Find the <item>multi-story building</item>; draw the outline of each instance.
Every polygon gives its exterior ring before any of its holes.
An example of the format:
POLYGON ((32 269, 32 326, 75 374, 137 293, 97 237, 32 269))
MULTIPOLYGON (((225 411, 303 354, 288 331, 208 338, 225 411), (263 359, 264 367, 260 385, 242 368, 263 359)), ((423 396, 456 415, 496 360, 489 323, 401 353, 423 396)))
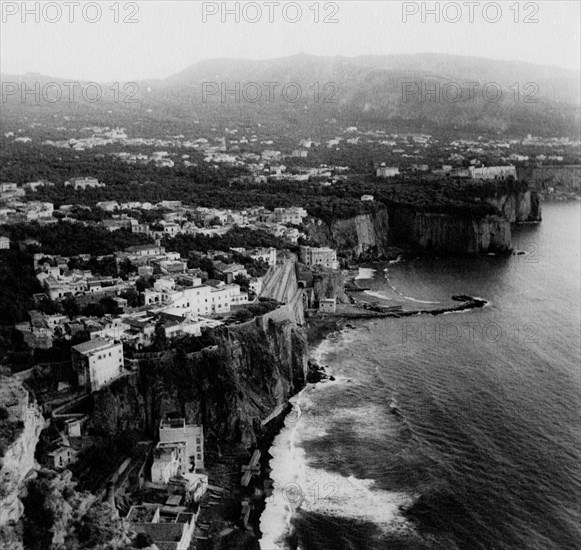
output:
POLYGON ((378 177, 394 177, 400 174, 399 168, 395 167, 381 166, 377 168, 376 175, 378 177))
POLYGON ((272 247, 268 248, 260 248, 250 251, 249 254, 250 257, 255 260, 261 260, 270 265, 275 265, 277 258, 277 252, 275 248, 272 247))
POLYGON ((64 186, 72 186, 76 190, 80 189, 95 188, 103 187, 106 185, 99 182, 96 178, 86 177, 76 177, 64 182, 64 186))
POLYGON ((97 338, 72 347, 72 360, 73 368, 77 373, 79 385, 84 387, 92 391, 98 391, 123 373, 124 363, 123 348, 121 343, 116 343, 112 340, 97 338))
POLYGON ((301 207, 292 207, 288 208, 275 208, 274 212, 275 216, 275 222, 283 224, 292 224, 299 225, 303 223, 303 219, 307 217, 307 213, 305 209, 301 207))
POLYGON ((472 166, 468 168, 470 178, 475 179, 483 179, 487 180, 492 179, 505 179, 509 177, 512 177, 516 179, 516 167, 511 165, 512 166, 499 166, 479 167, 479 168, 472 166))
POLYGON ((303 263, 308 266, 320 266, 331 269, 337 269, 339 266, 337 259, 337 255, 335 250, 330 248, 324 247, 319 248, 307 246, 300 246, 300 258, 303 263))
POLYGON ((155 245, 138 245, 127 248, 126 251, 129 255, 141 258, 146 257, 153 257, 160 256, 165 254, 165 248, 161 246, 155 245))
POLYGON ((154 458, 151 470, 151 479, 153 483, 168 484, 171 478, 177 476, 181 471, 181 462, 178 457, 181 452, 185 457, 185 442, 173 443, 163 443, 159 442, 154 451, 154 458))
POLYGON ((204 470, 204 444, 203 425, 186 424, 184 418, 162 420, 159 429, 159 434, 160 444, 185 444, 185 453, 178 453, 177 455, 182 472, 190 472, 193 464, 195 470, 204 470))

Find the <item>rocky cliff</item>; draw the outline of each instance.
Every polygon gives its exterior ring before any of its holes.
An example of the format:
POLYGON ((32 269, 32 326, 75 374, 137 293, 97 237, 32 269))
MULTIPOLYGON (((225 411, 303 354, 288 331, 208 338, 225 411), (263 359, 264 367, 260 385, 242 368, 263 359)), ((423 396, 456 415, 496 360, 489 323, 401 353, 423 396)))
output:
POLYGON ((499 214, 511 223, 536 222, 542 220, 540 197, 536 191, 528 190, 523 192, 489 198, 485 201, 498 210, 499 214))
MULTIPOLYGON (((91 421, 93 430, 111 435, 132 429, 155 436, 160 418, 167 413, 177 413, 184 416, 188 422, 203 424, 207 449, 217 450, 230 445, 248 448, 254 445, 264 432, 262 421, 304 386, 307 368, 307 343, 303 312, 302 292, 298 290, 290 302, 269 313, 244 324, 215 331, 216 345, 194 353, 179 352, 161 357, 140 360, 139 373, 117 381, 104 390, 94 394, 94 409, 91 421)), ((288 284, 296 285, 296 278, 288 284)))
POLYGON ((402 204, 392 203, 371 214, 360 215, 346 219, 337 220, 328 225, 323 223, 312 224, 307 227, 308 236, 323 245, 330 246, 350 258, 375 259, 387 256, 389 247, 398 246, 407 246, 430 252, 457 254, 504 253, 511 249, 511 223, 535 222, 541 220, 541 205, 538 193, 532 189, 520 192, 491 196, 479 200, 495 209, 497 214, 470 214, 467 210, 458 214, 450 213, 430 212, 429 207, 414 207, 402 204))
POLYGON ((40 410, 35 403, 31 401, 28 391, 23 387, 21 380, 15 377, 3 377, 0 381, 0 403, 6 417, 1 420, 3 434, 11 426, 18 428, 10 431, 16 436, 3 448, 4 454, 1 459, 0 476, 0 526, 2 530, 0 534, 0 546, 8 548, 18 548, 17 537, 13 537, 11 526, 15 525, 21 518, 24 508, 20 498, 26 479, 36 467, 35 457, 35 449, 44 425, 44 420, 40 410))
POLYGON ((375 213, 361 214, 351 218, 337 220, 329 224, 321 223, 313 223, 307 227, 307 234, 314 240, 323 245, 333 247, 348 257, 356 259, 368 258, 372 259, 381 257, 386 255, 389 244, 389 224, 387 208, 380 208, 375 213))
POLYGON ((457 254, 501 253, 508 252, 511 248, 511 226, 508 220, 500 216, 488 216, 479 218, 455 216, 455 215, 424 212, 417 212, 408 208, 391 208, 390 222, 391 238, 398 243, 431 252, 457 254))
POLYGON ((2 391, 2 406, 10 412, 10 417, 18 419, 22 424, 22 429, 16 438, 5 450, 1 461, 0 480, 0 525, 18 521, 24 508, 18 497, 19 490, 22 488, 24 479, 36 466, 34 454, 44 423, 40 409, 30 401, 29 394, 18 378, 10 377, 1 379, 2 391))

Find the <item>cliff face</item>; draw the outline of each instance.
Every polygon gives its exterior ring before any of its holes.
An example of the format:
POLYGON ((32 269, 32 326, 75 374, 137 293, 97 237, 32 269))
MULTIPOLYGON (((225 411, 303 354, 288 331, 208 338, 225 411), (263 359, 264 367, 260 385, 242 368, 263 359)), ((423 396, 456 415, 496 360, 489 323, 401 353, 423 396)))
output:
POLYGON ((512 223, 532 222, 541 221, 541 207, 539 195, 536 191, 527 190, 521 193, 516 193, 487 199, 486 202, 496 208, 500 215, 512 223))
POLYGON ((0 478, 0 526, 18 522, 23 512, 23 505, 19 497, 20 493, 24 486, 25 479, 36 466, 34 455, 36 446, 39 440, 41 432, 44 426, 44 419, 38 406, 30 402, 28 392, 22 385, 21 381, 15 377, 0 379, 1 393, 0 403, 9 413, 8 422, 22 422, 21 429, 14 441, 5 448, 4 455, 1 459, 0 478))
POLYGON ((94 429, 111 435, 132 428, 156 436, 160 418, 166 413, 176 412, 184 416, 189 423, 203 423, 207 447, 215 449, 228 445, 253 446, 264 431, 262 423, 266 418, 304 385, 307 366, 307 344, 304 323, 302 293, 298 291, 290 302, 274 311, 244 324, 225 329, 216 334, 218 346, 190 354, 180 352, 155 359, 141 361, 138 375, 119 380, 94 396, 94 411, 91 422, 94 429))
POLYGON ((345 278, 342 271, 326 270, 315 274, 313 280, 314 294, 314 300, 318 301, 325 298, 336 298, 338 302, 348 303, 349 299, 345 292, 345 278))
POLYGON ((456 254, 501 253, 509 251, 511 247, 511 223, 534 222, 541 220, 541 205, 538 193, 532 189, 526 191, 488 198, 483 201, 497 209, 497 214, 478 217, 463 216, 425 211, 418 211, 405 205, 391 204, 373 214, 361 215, 346 219, 338 220, 329 225, 323 224, 312 224, 306 229, 309 236, 323 245, 330 246, 350 257, 364 259, 376 259, 387 255, 388 247, 405 245, 431 252, 456 254))
POLYGON ((376 212, 368 214, 363 214, 350 218, 337 220, 330 224, 313 224, 307 227, 307 233, 312 238, 323 245, 332 247, 352 258, 368 257, 375 258, 386 255, 389 244, 389 226, 387 209, 383 208, 376 212))
POLYGON ((421 212, 414 212, 411 208, 392 208, 390 219, 390 226, 392 238, 397 241, 426 251, 442 253, 461 254, 473 254, 493 252, 506 252, 510 250, 511 244, 511 229, 509 221, 499 216, 488 216, 478 219, 441 214, 421 212))

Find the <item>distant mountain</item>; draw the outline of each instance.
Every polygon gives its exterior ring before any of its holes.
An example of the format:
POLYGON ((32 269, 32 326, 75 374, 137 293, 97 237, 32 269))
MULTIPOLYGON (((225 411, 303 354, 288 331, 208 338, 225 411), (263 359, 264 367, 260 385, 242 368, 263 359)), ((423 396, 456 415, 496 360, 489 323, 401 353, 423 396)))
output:
MULTIPOLYGON (((145 115, 151 118, 184 123, 195 118, 218 124, 240 121, 251 121, 280 126, 291 121, 295 126, 324 124, 331 117, 346 124, 375 125, 436 129, 446 131, 467 130, 484 133, 552 135, 579 135, 581 73, 552 67, 516 62, 436 54, 427 54, 344 57, 321 57, 302 54, 273 60, 221 59, 203 61, 163 80, 143 81, 119 87, 120 95, 114 101, 115 90, 103 84, 104 100, 79 106, 79 111, 98 117, 99 112, 124 118, 145 115)), ((10 95, 6 105, 18 112, 26 110, 29 104, 20 102, 10 95)), ((24 81, 64 81, 25 74, 24 81)), ((43 106, 51 112, 62 106, 63 101, 43 106)), ((19 76, 1 77, 2 82, 18 81, 19 76)))

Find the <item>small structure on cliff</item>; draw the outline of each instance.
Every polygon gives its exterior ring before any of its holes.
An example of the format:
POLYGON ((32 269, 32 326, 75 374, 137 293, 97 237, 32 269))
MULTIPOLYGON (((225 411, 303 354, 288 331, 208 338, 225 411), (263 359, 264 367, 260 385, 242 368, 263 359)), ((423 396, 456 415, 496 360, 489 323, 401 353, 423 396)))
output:
POLYGON ((196 514, 183 511, 182 507, 161 506, 153 504, 145 504, 131 507, 127 517, 133 531, 149 536, 159 549, 185 550, 189 548, 195 527, 196 514))
POLYGON ((323 313, 335 313, 336 311, 336 298, 324 298, 319 301, 319 311, 323 313))
POLYGON ((175 447, 180 466, 182 472, 190 472, 192 461, 196 470, 204 470, 204 446, 203 425, 186 424, 184 417, 175 419, 170 419, 162 420, 160 424, 159 433, 160 442, 158 448, 162 447, 166 449, 171 447, 175 447))
POLYGON ((85 387, 91 391, 98 391, 123 373, 124 361, 123 348, 121 343, 116 343, 111 340, 105 339, 97 338, 72 347, 72 361, 74 370, 77 372, 79 385, 85 387))

